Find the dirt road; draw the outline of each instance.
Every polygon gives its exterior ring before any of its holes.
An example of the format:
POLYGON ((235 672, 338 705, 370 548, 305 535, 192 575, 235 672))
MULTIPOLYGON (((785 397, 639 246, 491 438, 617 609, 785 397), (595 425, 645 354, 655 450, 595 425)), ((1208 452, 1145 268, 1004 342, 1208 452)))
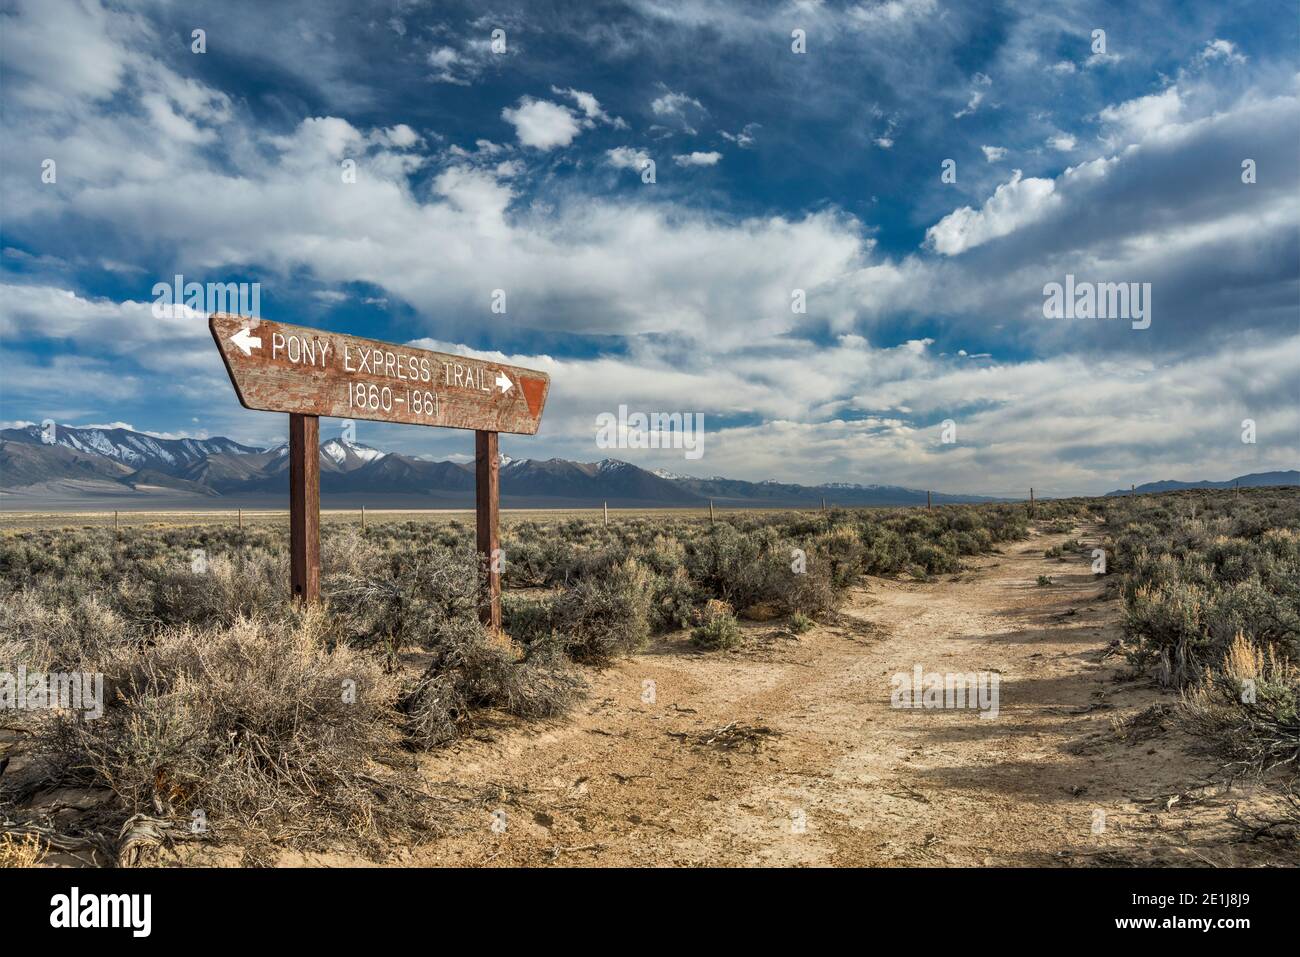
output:
POLYGON ((925 584, 874 579, 854 591, 839 623, 793 638, 774 624, 750 624, 745 647, 732 652, 696 652, 682 634, 593 676, 592 695, 575 715, 549 725, 501 726, 422 760, 422 771, 434 789, 457 798, 449 836, 398 855, 397 863, 450 865, 791 865, 1262 864, 1278 849, 1236 842, 1241 833, 1227 819, 1234 805, 1246 812, 1264 800, 1255 790, 1212 785, 1213 762, 1188 755, 1188 740, 1161 711, 1175 702, 1146 680, 1126 676, 1125 661, 1108 646, 1118 637, 1118 602, 1105 600, 1086 551, 1048 560, 1043 550, 1088 530, 1068 535, 1040 535, 1007 547, 1004 554, 973 559, 962 573, 925 584), (924 672, 999 672, 999 715, 984 720, 972 709, 917 710, 891 707, 891 675, 924 672))

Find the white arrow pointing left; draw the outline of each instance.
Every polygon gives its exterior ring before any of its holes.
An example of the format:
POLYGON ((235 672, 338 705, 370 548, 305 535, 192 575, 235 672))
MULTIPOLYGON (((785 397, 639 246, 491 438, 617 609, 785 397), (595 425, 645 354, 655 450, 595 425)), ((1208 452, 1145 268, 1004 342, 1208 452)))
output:
POLYGON ((242 351, 245 356, 251 356, 251 349, 260 349, 262 345, 261 338, 251 336, 249 328, 242 328, 236 334, 231 337, 230 341, 234 344, 242 351))
POLYGON ((503 394, 508 392, 513 386, 512 380, 499 370, 494 381, 503 394))

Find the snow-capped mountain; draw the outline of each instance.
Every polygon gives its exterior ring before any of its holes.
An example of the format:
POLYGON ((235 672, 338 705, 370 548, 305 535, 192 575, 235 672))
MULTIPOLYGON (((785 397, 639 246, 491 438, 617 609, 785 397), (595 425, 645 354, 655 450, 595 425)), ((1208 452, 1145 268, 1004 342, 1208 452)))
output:
MULTIPOLYGON (((86 454, 99 456, 119 463, 133 470, 149 469, 168 474, 178 474, 188 467, 214 454, 244 455, 261 451, 223 437, 209 438, 160 438, 123 428, 100 429, 55 425, 52 431, 55 445, 86 454)), ((24 428, 0 430, 0 437, 46 445, 41 426, 31 425, 24 428)))
POLYGON ((383 458, 386 453, 368 446, 350 442, 340 438, 333 438, 321 444, 321 453, 343 471, 351 471, 366 464, 383 458))
MULTIPOLYGON (((58 486, 61 494, 175 494, 209 503, 256 500, 271 505, 287 494, 289 458, 286 444, 260 450, 222 437, 207 439, 162 439, 125 429, 58 428, 56 445, 44 444, 39 426, 0 431, 0 488, 38 490, 58 486)), ((616 458, 586 463, 557 459, 513 459, 502 455, 500 472, 502 501, 515 506, 599 506, 602 502, 627 507, 702 507, 711 501, 722 507, 820 507, 821 503, 846 506, 926 504, 926 491, 890 486, 832 483, 815 486, 685 476, 663 469, 649 470, 616 458)), ((465 507, 473 503, 475 463, 429 460, 346 441, 339 436, 319 445, 321 494, 328 501, 398 507, 465 507)), ((983 497, 933 494, 935 503, 990 500, 983 497)))

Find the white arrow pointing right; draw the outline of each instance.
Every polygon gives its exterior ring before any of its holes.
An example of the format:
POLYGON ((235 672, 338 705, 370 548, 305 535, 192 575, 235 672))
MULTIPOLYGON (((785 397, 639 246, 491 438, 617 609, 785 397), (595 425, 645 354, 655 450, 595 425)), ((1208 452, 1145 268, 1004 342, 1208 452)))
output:
POLYGON ((230 341, 240 349, 245 356, 251 356, 251 349, 255 348, 260 349, 262 345, 261 338, 251 336, 249 328, 243 328, 231 337, 230 341))
POLYGON ((513 386, 512 380, 499 370, 495 379, 495 383, 503 394, 508 392, 513 386))

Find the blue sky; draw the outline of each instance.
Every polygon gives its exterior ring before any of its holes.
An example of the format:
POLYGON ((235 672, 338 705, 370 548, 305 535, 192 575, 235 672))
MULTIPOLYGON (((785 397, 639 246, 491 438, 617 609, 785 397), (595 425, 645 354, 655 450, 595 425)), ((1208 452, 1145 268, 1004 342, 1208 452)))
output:
MULTIPOLYGON (((1158 478, 1220 478, 1300 463, 1300 23, 1293 4, 1247 3, 709 3, 554 4, 2 2, 0 420, 122 424, 165 435, 226 435, 255 444, 283 441, 285 418, 239 408, 200 315, 153 316, 153 285, 180 273, 193 282, 259 282, 265 317, 469 354, 499 355, 552 373, 552 394, 539 436, 502 438, 508 455, 596 460, 610 454, 650 467, 754 479, 875 482, 997 494, 1085 494, 1158 478), (686 462, 679 451, 596 448, 596 415, 618 408, 705 413, 704 459, 686 462), (1150 328, 1121 319, 1044 319, 1044 287, 1072 275, 1085 282, 1151 283, 1150 328), (490 310, 495 289, 506 291, 506 313, 490 310), (1246 418, 1256 422, 1256 443, 1240 441, 1246 418)), ((359 422, 357 440, 391 450, 464 460, 473 447, 469 433, 359 422)))

